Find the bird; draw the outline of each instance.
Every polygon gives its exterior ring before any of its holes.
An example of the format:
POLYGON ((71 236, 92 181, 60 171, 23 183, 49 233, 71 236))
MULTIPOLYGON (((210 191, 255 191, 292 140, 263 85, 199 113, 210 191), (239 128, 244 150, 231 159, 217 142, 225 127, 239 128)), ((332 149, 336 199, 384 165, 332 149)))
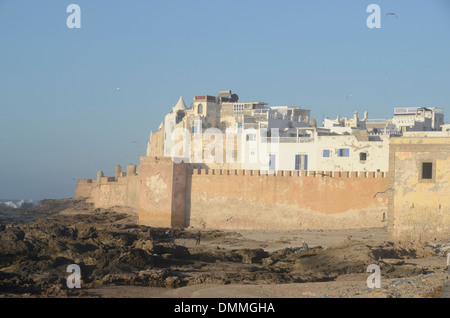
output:
POLYGON ((387 13, 386 16, 391 15, 396 17, 397 19, 397 17, 396 13, 390 12, 392 13, 387 13))
POLYGON ((120 88, 118 87, 115 89, 118 91, 120 91, 120 88))
POLYGON ((348 100, 351 95, 351 93, 348 93, 347 98, 348 100))
POLYGON ((389 188, 387 189, 383 192, 378 192, 374 195, 374 199, 378 194, 382 193, 380 194, 385 194, 386 192, 390 190, 395 190, 391 188, 389 188))
POLYGON ((228 218, 227 217, 227 222, 230 221, 232 221, 232 217, 228 218))

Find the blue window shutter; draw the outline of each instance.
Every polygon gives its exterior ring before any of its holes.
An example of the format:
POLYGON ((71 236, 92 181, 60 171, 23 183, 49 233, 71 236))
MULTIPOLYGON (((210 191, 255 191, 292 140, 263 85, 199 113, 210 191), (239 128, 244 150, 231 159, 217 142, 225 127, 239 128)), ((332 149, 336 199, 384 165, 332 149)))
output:
POLYGON ((269 170, 275 170, 276 164, 276 155, 274 154, 270 154, 269 166, 269 170))
POLYGON ((299 161, 300 155, 295 155, 295 170, 299 170, 299 161))
POLYGON ((308 170, 308 157, 306 154, 304 157, 304 170, 308 170))
POLYGON ((349 157, 349 149, 347 148, 345 149, 344 150, 344 155, 345 157, 349 157))

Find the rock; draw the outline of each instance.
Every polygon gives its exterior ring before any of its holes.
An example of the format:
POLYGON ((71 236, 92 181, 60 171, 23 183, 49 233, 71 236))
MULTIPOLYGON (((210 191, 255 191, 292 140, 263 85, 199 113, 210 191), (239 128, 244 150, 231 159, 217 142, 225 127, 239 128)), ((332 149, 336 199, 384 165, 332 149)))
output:
POLYGON ((375 289, 369 292, 369 295, 368 293, 367 298, 392 298, 392 296, 386 291, 382 290, 378 288, 375 289))
POLYGON ((178 277, 172 276, 168 276, 164 281, 165 287, 174 288, 179 288, 181 285, 181 281, 178 277))
POLYGON ((262 249, 241 249, 243 250, 239 250, 235 253, 238 255, 242 258, 242 262, 248 264, 261 263, 263 258, 267 258, 269 254, 262 249))
POLYGON ((382 259, 381 261, 389 265, 403 265, 405 261, 400 259, 382 259))

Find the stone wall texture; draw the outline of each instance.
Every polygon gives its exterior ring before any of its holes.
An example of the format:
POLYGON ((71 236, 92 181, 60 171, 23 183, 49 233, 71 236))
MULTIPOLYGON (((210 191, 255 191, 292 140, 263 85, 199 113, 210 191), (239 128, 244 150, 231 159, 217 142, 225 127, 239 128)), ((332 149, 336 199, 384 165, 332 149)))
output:
POLYGON ((386 190, 388 183, 387 175, 371 173, 324 172, 302 171, 301 176, 299 171, 279 171, 274 175, 258 171, 230 170, 193 170, 188 179, 187 225, 197 227, 227 229, 271 229, 275 230, 292 229, 334 229, 384 227, 383 216, 387 211, 387 196, 378 193, 386 190))
POLYGON ((141 157, 138 175, 128 175, 120 178, 102 177, 97 180, 78 180, 75 197, 86 198, 97 207, 130 206, 138 209, 140 224, 162 227, 189 227, 224 229, 264 229, 268 230, 301 229, 335 229, 385 227, 384 218, 387 212, 387 193, 383 195, 388 186, 387 173, 377 172, 360 172, 279 171, 275 172, 248 170, 192 169, 185 163, 176 164, 169 158, 141 157))
POLYGON ((390 149, 390 165, 389 186, 392 190, 389 194, 388 214, 389 224, 389 233, 392 238, 400 240, 412 240, 425 241, 437 239, 443 239, 447 240, 450 236, 450 138, 403 138, 392 139, 390 149), (422 179, 421 169, 424 162, 432 163, 432 179, 422 179))

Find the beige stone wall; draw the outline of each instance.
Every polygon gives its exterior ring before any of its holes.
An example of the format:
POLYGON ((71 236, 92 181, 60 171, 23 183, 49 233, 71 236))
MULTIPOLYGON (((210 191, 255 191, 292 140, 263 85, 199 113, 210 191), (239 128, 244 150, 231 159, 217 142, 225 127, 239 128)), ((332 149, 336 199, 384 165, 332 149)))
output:
POLYGON ((74 198, 85 199, 89 202, 94 203, 95 208, 106 208, 114 206, 126 206, 136 208, 138 207, 139 182, 139 177, 136 175, 115 178, 117 177, 102 177, 97 180, 86 179, 78 180, 74 198))
POLYGON ((175 165, 171 158, 141 157, 140 174, 140 187, 138 205, 139 223, 143 225, 147 225, 159 227, 183 227, 185 223, 185 184, 187 167, 184 163, 175 165))
POLYGON ((387 189, 387 176, 383 173, 379 173, 374 178, 374 173, 364 173, 359 176, 355 173, 334 173, 333 177, 324 176, 311 172, 309 176, 299 176, 297 171, 279 171, 277 175, 260 175, 260 171, 226 170, 200 170, 195 170, 188 177, 188 204, 186 225, 197 227, 224 229, 275 229, 279 230, 298 229, 334 229, 384 227, 383 214, 387 212, 387 197, 380 194, 374 197, 377 192, 387 189))
POLYGON ((389 187, 395 190, 390 191, 389 204, 389 233, 392 239, 424 241, 438 239, 449 239, 450 233, 450 138, 402 138, 392 138, 390 148, 390 170, 394 172, 389 177, 389 187), (422 180, 421 175, 422 162, 429 162, 433 164, 433 175, 431 180, 422 180))
POLYGON ((78 180, 77 181, 77 185, 75 191, 74 198, 77 199, 86 199, 90 197, 91 195, 92 190, 97 186, 97 180, 87 179, 80 179, 78 180))
POLYGON ((159 130, 152 134, 151 140, 150 153, 151 156, 155 156, 159 157, 164 155, 164 129, 159 129, 159 130))
POLYGON ((80 182, 80 188, 76 191, 78 195, 89 193, 90 200, 98 207, 107 207, 118 205, 137 207, 140 224, 158 227, 182 227, 191 226, 203 228, 228 229, 275 229, 279 230, 298 229, 336 229, 384 227, 383 216, 387 209, 386 195, 376 194, 387 189, 387 177, 385 173, 362 172, 330 172, 278 171, 276 175, 257 170, 248 170, 190 169, 187 164, 176 164, 169 158, 141 157, 138 175, 117 178, 101 177, 91 189, 86 186, 87 182, 80 182))

